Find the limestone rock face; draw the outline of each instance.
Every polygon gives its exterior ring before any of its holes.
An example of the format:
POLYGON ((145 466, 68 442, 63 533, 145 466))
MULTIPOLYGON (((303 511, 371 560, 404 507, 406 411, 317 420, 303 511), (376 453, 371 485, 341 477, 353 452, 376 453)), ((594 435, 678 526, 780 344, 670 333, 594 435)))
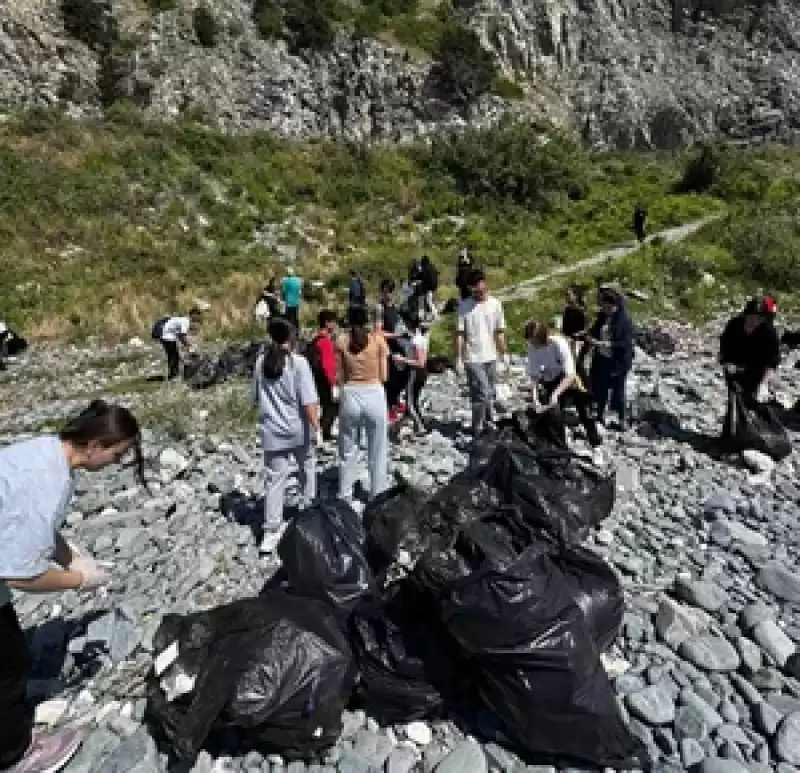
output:
POLYGON ((439 90, 435 65, 378 41, 340 38, 329 52, 292 55, 282 41, 262 41, 253 24, 248 0, 213 0, 208 3, 220 28, 215 46, 205 47, 197 40, 192 21, 193 0, 185 0, 178 9, 151 16, 137 0, 108 0, 106 15, 124 45, 106 46, 98 32, 77 31, 64 18, 59 3, 46 0, 8 0, 0 6, 0 111, 61 103, 77 116, 96 113, 120 96, 131 100, 152 116, 169 119, 189 110, 232 132, 260 128, 288 138, 333 137, 355 142, 400 141, 450 128, 490 125, 507 112, 551 121, 579 132, 590 145, 607 148, 674 148, 701 137, 721 135, 750 142, 773 140, 794 141, 800 136, 800 5, 788 0, 477 0, 465 13, 486 48, 494 53, 504 73, 525 87, 526 99, 512 102, 488 95, 467 109, 450 105, 439 90))

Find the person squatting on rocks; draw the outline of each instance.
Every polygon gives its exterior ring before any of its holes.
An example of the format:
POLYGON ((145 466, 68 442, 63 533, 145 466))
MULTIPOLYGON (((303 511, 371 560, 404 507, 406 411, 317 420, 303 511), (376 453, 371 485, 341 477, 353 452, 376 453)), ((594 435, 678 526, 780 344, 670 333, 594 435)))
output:
POLYGON ((422 435, 426 430, 420 406, 420 396, 427 380, 427 360, 429 348, 428 325, 418 315, 408 317, 408 334, 401 339, 404 353, 400 354, 396 353, 391 356, 396 367, 403 368, 406 375, 404 387, 408 412, 417 433, 422 435))
POLYGON ((311 369, 306 358, 293 352, 294 329, 288 320, 277 318, 270 321, 269 333, 271 341, 267 349, 257 360, 254 373, 254 400, 258 408, 265 468, 264 531, 260 549, 261 553, 274 553, 285 528, 283 517, 285 490, 289 479, 291 458, 296 461, 301 492, 301 507, 309 507, 316 498, 316 463, 315 448, 319 429, 318 398, 311 369))
POLYGON ((179 376, 181 362, 180 347, 191 350, 191 343, 190 334, 196 331, 200 324, 201 318, 200 308, 195 307, 191 309, 188 316, 175 316, 162 318, 156 322, 153 328, 152 337, 161 342, 165 352, 167 363, 167 380, 173 380, 179 376))
MULTIPOLYGON (((569 402, 574 404, 590 445, 595 449, 603 444, 595 423, 588 413, 593 399, 586 391, 576 371, 575 361, 568 342, 563 336, 551 331, 547 325, 531 320, 525 326, 525 337, 528 343, 527 371, 532 383, 532 404, 537 413, 562 410, 569 402)), ((552 439, 556 445, 566 446, 566 433, 564 423, 558 422, 553 424, 560 429, 552 439)))
POLYGON ((287 275, 281 280, 281 293, 285 308, 285 317, 292 324, 296 330, 300 330, 300 304, 302 296, 303 282, 302 278, 296 276, 293 267, 287 267, 287 275))
POLYGON ((497 364, 500 359, 507 363, 506 352, 505 322, 502 304, 498 299, 489 295, 485 274, 481 269, 474 269, 470 281, 473 296, 460 303, 455 341, 456 373, 466 372, 472 411, 472 432, 475 437, 493 422, 493 405, 495 398, 497 364))
POLYGON ((336 312, 325 308, 318 315, 318 329, 311 340, 308 352, 308 359, 314 378, 321 410, 321 423, 322 440, 327 441, 332 439, 332 428, 338 412, 339 389, 337 381, 337 360, 333 340, 336 330, 336 312))
POLYGON ((339 447, 340 459, 339 498, 352 503, 357 473, 357 460, 361 430, 366 432, 370 497, 374 497, 388 489, 388 424, 384 386, 388 376, 389 349, 382 334, 368 331, 368 311, 363 307, 352 307, 349 317, 349 332, 339 336, 336 341, 338 364, 337 370, 341 391, 339 419, 339 447))
POLYGON ((738 387, 746 404, 768 401, 770 383, 780 365, 780 343, 771 319, 773 306, 761 298, 753 298, 747 302, 743 311, 727 322, 720 339, 720 361, 724 370, 729 388, 738 387))
POLYGON ((597 420, 604 424, 606 409, 610 401, 610 408, 618 414, 621 429, 625 427, 627 404, 626 389, 627 379, 633 364, 634 348, 633 326, 622 296, 614 290, 605 289, 600 292, 600 311, 586 339, 593 351, 590 375, 591 387, 597 406, 597 420))
POLYGON ((73 470, 80 469, 94 472, 116 463, 133 450, 138 481, 146 487, 139 424, 126 408, 95 400, 57 435, 45 435, 10 445, 0 451, 0 480, 2 488, 0 512, 0 699, 0 769, 10 773, 54 773, 66 765, 82 742, 80 730, 66 729, 50 735, 33 732, 33 715, 25 703, 26 686, 31 666, 31 656, 11 601, 9 588, 23 592, 40 593, 73 590, 95 591, 109 584, 112 576, 95 561, 69 545, 59 533, 73 496, 73 470))
POLYGON ((639 243, 644 243, 646 236, 646 231, 645 227, 647 215, 646 210, 641 202, 637 202, 634 209, 633 218, 633 228, 636 238, 639 243))

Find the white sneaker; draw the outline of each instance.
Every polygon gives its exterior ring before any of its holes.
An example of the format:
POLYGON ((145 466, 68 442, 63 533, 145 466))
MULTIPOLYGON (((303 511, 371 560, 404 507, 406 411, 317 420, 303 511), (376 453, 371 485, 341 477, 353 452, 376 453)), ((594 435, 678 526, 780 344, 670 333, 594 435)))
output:
POLYGON ((21 760, 3 773, 56 773, 65 767, 76 753, 82 742, 84 737, 83 733, 76 729, 65 729, 52 734, 44 734, 34 733, 32 743, 21 760))

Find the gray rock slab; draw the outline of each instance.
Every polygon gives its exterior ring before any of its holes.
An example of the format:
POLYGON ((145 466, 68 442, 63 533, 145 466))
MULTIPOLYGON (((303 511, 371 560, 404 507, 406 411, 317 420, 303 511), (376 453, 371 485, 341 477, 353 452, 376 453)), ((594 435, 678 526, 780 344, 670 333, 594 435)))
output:
POLYGON ((468 740, 458 744, 449 755, 440 762, 435 769, 436 773, 488 773, 488 765, 486 757, 482 749, 476 742, 468 740))
POLYGON ((630 693, 625 696, 625 702, 632 715, 651 725, 665 725, 671 723, 675 717, 675 705, 673 696, 662 684, 653 685, 634 693, 630 693))
POLYGON ((794 643, 780 627, 773 620, 764 620, 756 625, 753 630, 752 635, 755 640, 770 657, 782 668, 790 657, 796 650, 794 643))
POLYGON ((699 668, 708 671, 734 671, 739 668, 741 661, 740 657, 733 645, 725 638, 708 635, 691 638, 681 643, 679 650, 680 655, 699 668))
POLYGON ((784 565, 777 561, 772 561, 763 567, 758 575, 758 582, 760 586, 779 599, 796 603, 800 602, 800 575, 791 571, 784 565))
POLYGON ((774 739, 774 747, 776 755, 781 761, 796 765, 800 765, 800 712, 796 712, 785 717, 779 726, 774 739))

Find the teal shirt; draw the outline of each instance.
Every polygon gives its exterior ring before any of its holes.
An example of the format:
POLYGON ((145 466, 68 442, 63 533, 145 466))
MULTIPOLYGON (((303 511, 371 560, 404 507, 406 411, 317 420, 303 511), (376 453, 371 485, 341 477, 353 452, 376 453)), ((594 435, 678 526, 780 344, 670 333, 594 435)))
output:
POLYGON ((298 276, 290 276, 282 279, 281 285, 281 289, 286 306, 290 308, 298 307, 300 303, 303 282, 298 276))

